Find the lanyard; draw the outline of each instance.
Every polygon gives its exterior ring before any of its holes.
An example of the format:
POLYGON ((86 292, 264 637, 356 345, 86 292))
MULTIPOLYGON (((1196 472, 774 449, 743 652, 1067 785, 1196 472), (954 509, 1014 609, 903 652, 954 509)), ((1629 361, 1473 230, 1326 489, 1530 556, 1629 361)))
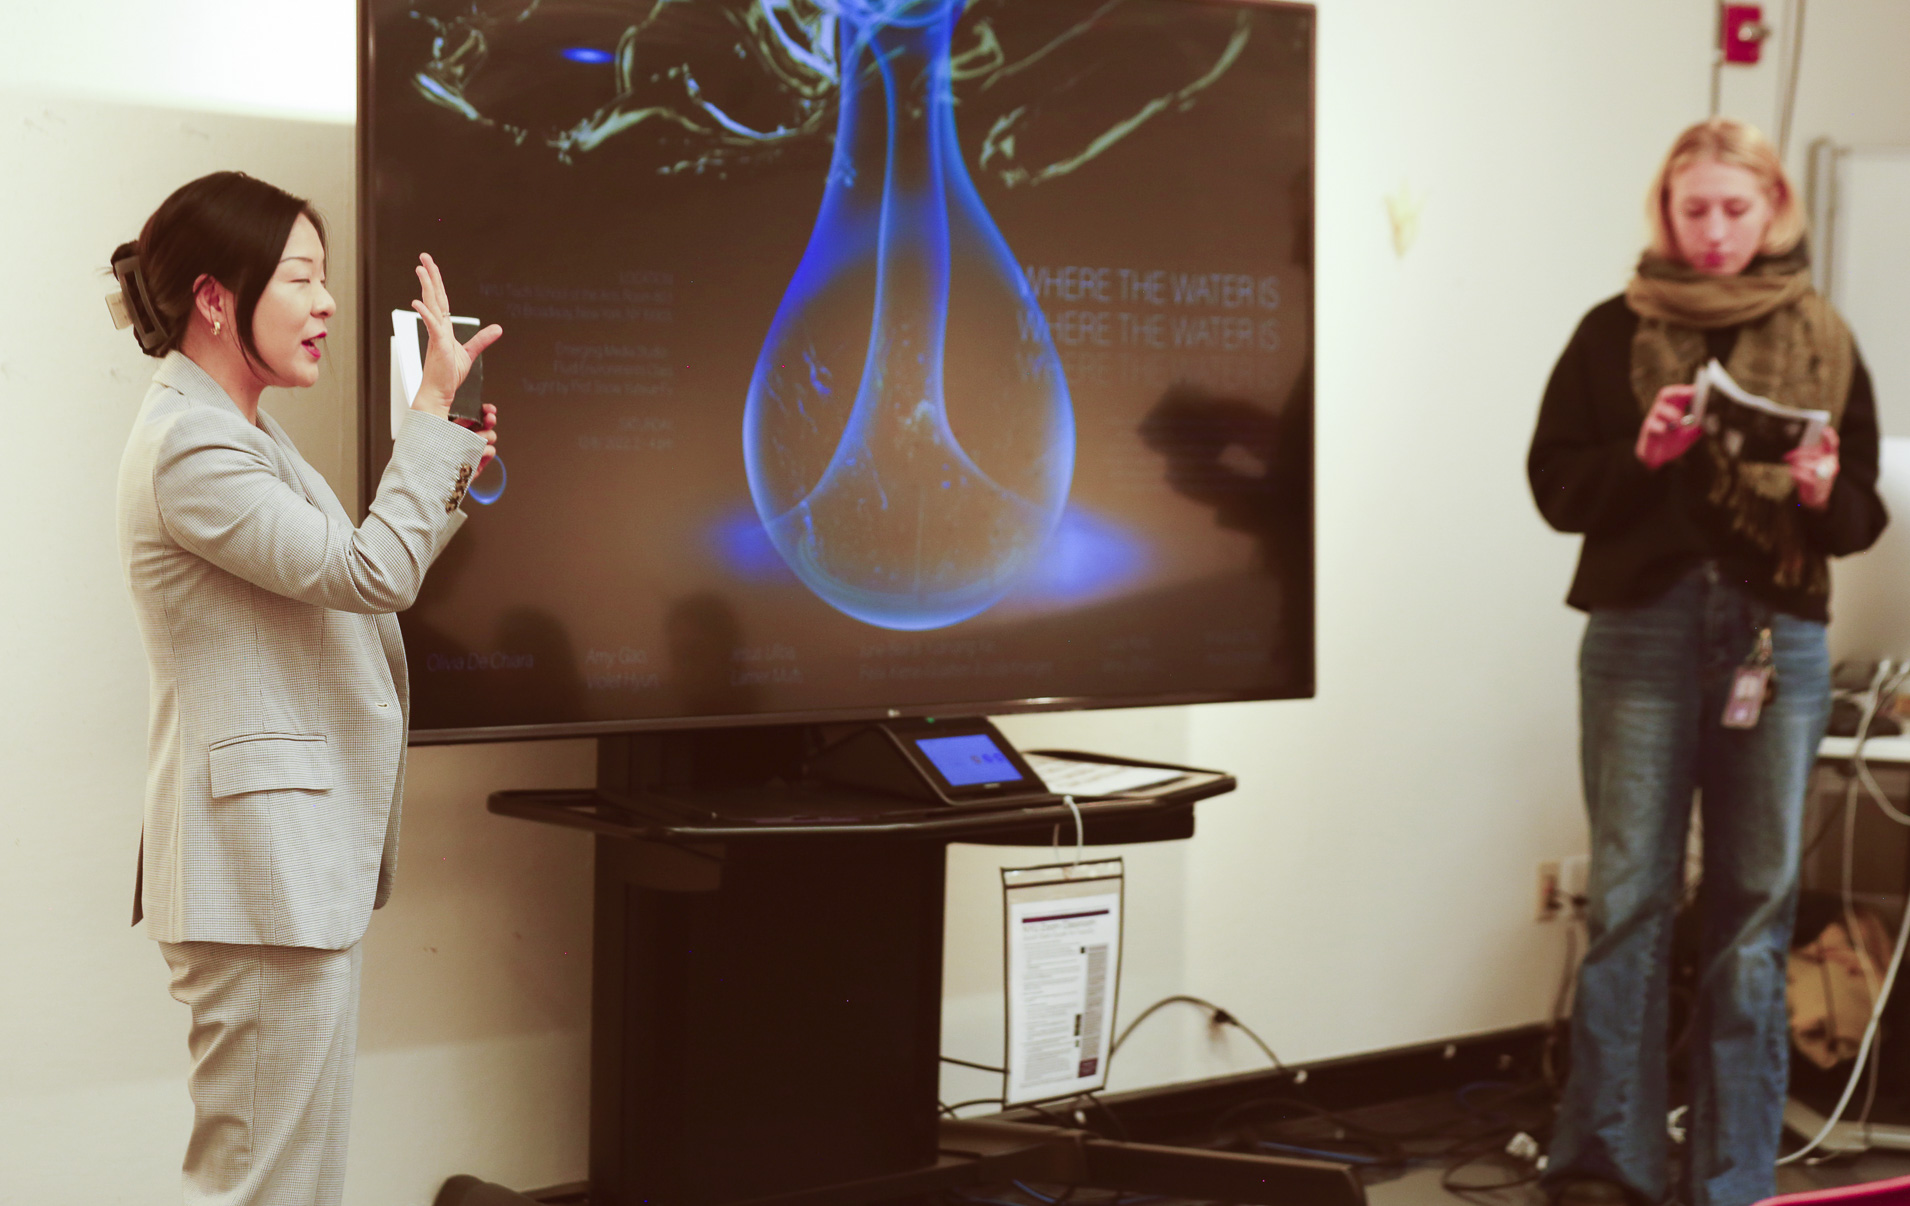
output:
POLYGON ((1763 708, 1775 698, 1778 684, 1774 663, 1773 634, 1770 622, 1768 618, 1760 622, 1752 652, 1734 673, 1721 722, 1724 727, 1743 730, 1755 729, 1763 708))

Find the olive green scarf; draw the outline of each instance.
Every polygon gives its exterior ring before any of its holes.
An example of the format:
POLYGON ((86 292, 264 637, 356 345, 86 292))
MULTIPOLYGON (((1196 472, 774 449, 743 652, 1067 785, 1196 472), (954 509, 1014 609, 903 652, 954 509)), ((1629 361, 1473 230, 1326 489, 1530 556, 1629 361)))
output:
MULTIPOLYGON (((1836 427, 1840 422, 1854 372, 1855 354, 1851 333, 1831 306, 1811 288, 1806 251, 1801 247, 1785 256, 1762 257, 1737 276, 1719 277, 1646 253, 1626 291, 1627 304, 1640 318, 1631 351, 1630 383, 1642 410, 1648 410, 1663 386, 1689 384, 1707 358, 1705 331, 1735 326, 1742 328, 1724 367, 1743 388, 1789 408, 1828 410, 1836 427)), ((1695 449, 1709 502, 1727 515, 1731 530, 1774 559, 1773 586, 1827 597, 1830 584, 1824 558, 1808 556, 1794 484, 1785 465, 1737 464, 1708 438, 1695 449)))

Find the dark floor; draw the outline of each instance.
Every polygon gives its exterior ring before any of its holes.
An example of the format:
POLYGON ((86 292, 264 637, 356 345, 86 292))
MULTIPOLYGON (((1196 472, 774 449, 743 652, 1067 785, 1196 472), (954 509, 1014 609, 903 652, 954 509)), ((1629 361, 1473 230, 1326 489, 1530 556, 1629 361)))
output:
MULTIPOLYGON (((1091 1130, 1112 1139, 1342 1162, 1355 1167, 1370 1206, 1545 1206, 1535 1160, 1550 1135, 1557 1097, 1543 1074, 1551 1062, 1499 1061, 1507 1079, 1477 1080, 1452 1090, 1338 1112, 1321 1106, 1320 1076, 1301 1086, 1299 1077, 1240 1096, 1219 1113, 1203 1110, 1180 1115, 1188 1132, 1161 1129, 1157 1113, 1150 1133, 1126 1134, 1146 1118, 1092 1097, 1049 1109, 1032 1108, 1010 1114, 1017 1121, 1091 1130)), ((1777 1169, 1777 1192, 1789 1193, 1910 1176, 1910 1143, 1910 1097, 1878 1093, 1867 1120, 1879 1127, 1860 1140, 1854 1126, 1845 1128, 1833 1142, 1871 1142, 1871 1150, 1818 1157, 1777 1169)), ((1224 1206, 1203 1200, 1042 1184, 1009 1183, 949 1192, 932 1204, 912 1199, 908 1206, 1224 1206)), ((1813 1078, 1793 1073, 1793 1092, 1827 1114, 1842 1088, 1842 1077, 1813 1078)), ((536 1192, 534 1200, 547 1206, 588 1206, 588 1188, 580 1184, 536 1192)), ((1803 1140, 1787 1132, 1784 1150, 1794 1151, 1803 1140)), ((488 1206, 491 1199, 473 1198, 462 1206, 488 1206)), ((1849 1114, 1863 1117, 1858 1097, 1849 1114)))
MULTIPOLYGON (((1299 1155, 1339 1153, 1359 1165, 1370 1206, 1545 1206, 1532 1162, 1501 1154, 1516 1135, 1546 1135, 1553 1104, 1541 1084, 1469 1086, 1459 1094, 1416 1099, 1332 1115, 1275 1110, 1267 1116, 1225 1120, 1200 1144, 1299 1155)), ((1779 1168, 1776 1179, 1780 1194, 1910 1175, 1910 1152, 1878 1149, 1779 1168)), ((1070 1206, 1220 1206, 1188 1199, 1082 1190, 1070 1194, 1064 1186, 999 1185, 948 1197, 946 1206, 1044 1206, 1065 1201, 1070 1206)), ((1798 1145, 1794 1136, 1786 1136, 1787 1151, 1798 1145)))
MULTIPOLYGON (((1893 1178, 1910 1175, 1910 1152, 1875 1151, 1860 1156, 1842 1157, 1822 1165, 1781 1167, 1776 1174, 1779 1193, 1791 1193, 1893 1178)), ((1462 1199, 1478 1206, 1543 1206, 1546 1197, 1534 1186, 1462 1197, 1442 1189, 1437 1170, 1413 1170, 1394 1182, 1368 1187, 1368 1199, 1372 1206, 1449 1206, 1462 1199)))

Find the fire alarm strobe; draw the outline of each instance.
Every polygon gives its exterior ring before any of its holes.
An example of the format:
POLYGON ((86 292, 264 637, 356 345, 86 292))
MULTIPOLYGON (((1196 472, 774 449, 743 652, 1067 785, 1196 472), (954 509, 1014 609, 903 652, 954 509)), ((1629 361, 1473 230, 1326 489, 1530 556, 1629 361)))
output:
POLYGON ((1753 65, 1759 62, 1762 44, 1772 31, 1762 22, 1762 7, 1758 5, 1726 4, 1722 6, 1720 34, 1723 60, 1727 63, 1753 65))

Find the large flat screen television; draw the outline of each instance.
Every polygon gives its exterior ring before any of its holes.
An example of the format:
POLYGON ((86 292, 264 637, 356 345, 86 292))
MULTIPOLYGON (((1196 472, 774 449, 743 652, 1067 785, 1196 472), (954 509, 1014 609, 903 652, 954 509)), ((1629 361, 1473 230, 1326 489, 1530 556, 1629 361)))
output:
POLYGON ((1298 697, 1313 693, 1313 6, 1230 0, 362 0, 360 199, 365 501, 390 454, 393 369, 421 249, 442 264, 456 312, 505 328, 483 360, 483 398, 499 405, 502 459, 475 484, 468 522, 402 619, 411 667, 414 741, 457 741, 734 725, 1298 697))

